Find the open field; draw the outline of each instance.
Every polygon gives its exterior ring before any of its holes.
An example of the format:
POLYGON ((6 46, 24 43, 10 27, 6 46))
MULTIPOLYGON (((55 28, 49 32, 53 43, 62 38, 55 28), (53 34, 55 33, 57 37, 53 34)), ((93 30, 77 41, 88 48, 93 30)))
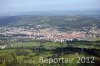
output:
POLYGON ((10 48, 16 48, 20 47, 27 48, 39 47, 47 49, 54 49, 58 47, 67 47, 67 44, 63 43, 55 42, 43 42, 45 43, 37 42, 27 42, 23 43, 15 43, 10 46, 10 48))

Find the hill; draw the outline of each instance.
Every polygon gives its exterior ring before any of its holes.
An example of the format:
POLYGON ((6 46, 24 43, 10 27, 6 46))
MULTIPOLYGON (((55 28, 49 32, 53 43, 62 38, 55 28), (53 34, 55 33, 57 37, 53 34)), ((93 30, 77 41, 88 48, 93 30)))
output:
POLYGON ((96 17, 82 16, 7 16, 9 17, 5 16, 7 17, 0 17, 0 26, 15 26, 30 25, 44 25, 57 26, 64 27, 65 26, 69 27, 78 28, 86 27, 89 26, 87 27, 95 25, 99 28, 100 28, 100 19, 97 19, 100 17, 96 17))

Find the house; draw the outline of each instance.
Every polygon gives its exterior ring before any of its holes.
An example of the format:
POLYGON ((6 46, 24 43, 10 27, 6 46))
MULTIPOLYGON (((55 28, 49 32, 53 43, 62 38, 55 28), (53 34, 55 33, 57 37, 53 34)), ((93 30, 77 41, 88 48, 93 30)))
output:
POLYGON ((1 44, 0 49, 5 49, 6 47, 6 45, 2 45, 1 44))

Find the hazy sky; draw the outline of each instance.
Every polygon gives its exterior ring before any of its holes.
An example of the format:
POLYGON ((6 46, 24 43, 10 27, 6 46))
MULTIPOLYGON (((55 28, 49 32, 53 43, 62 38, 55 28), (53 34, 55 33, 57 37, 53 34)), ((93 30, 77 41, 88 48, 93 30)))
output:
POLYGON ((59 10, 57 11, 61 10, 59 11, 70 10, 93 10, 91 9, 96 10, 94 9, 99 10, 100 8, 100 0, 0 0, 0 14, 4 13, 19 12, 35 11, 55 11, 59 10))

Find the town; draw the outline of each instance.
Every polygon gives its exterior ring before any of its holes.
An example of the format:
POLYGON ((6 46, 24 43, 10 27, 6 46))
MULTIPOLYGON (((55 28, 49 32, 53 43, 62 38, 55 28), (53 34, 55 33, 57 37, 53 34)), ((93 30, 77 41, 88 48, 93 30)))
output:
POLYGON ((28 38, 29 38, 37 40, 48 40, 56 42, 60 42, 71 41, 76 39, 79 40, 88 41, 92 41, 92 38, 100 38, 100 29, 99 29, 95 27, 94 26, 89 29, 85 27, 83 29, 85 30, 81 31, 83 30, 72 30, 66 31, 68 30, 64 31, 61 31, 58 29, 54 27, 50 27, 42 28, 41 30, 41 27, 37 29, 36 29, 32 27, 30 28, 28 25, 27 28, 23 27, 6 27, 8 28, 4 27, 0 28, 0 36, 1 34, 0 39, 5 38, 6 38, 6 39, 10 37, 11 38, 16 39, 23 38, 21 39, 28 38), (88 31, 85 31, 86 30, 88 31))

